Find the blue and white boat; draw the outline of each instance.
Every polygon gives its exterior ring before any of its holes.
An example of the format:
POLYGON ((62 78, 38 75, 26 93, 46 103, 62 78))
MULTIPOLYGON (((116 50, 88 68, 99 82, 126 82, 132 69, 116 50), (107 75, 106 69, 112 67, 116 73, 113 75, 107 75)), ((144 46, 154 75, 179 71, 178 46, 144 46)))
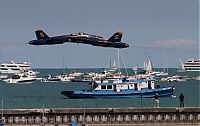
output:
POLYGON ((114 83, 102 84, 93 84, 93 89, 91 90, 73 91, 62 91, 61 94, 68 97, 69 98, 79 99, 86 98, 142 98, 140 97, 147 98, 154 98, 156 93, 159 97, 169 97, 173 95, 174 87, 164 87, 156 86, 155 88, 155 79, 152 78, 144 79, 126 80, 126 78, 119 78, 119 80, 112 82, 114 83))

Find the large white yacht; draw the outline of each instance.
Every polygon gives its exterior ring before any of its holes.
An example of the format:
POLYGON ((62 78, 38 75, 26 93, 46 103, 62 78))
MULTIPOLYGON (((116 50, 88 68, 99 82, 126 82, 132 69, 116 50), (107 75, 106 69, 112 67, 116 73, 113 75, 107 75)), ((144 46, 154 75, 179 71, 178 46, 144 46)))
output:
POLYGON ((186 71, 200 71, 200 59, 189 59, 185 62, 181 62, 179 65, 179 70, 186 71))
POLYGON ((13 61, 9 62, 11 63, 4 63, 0 65, 0 73, 4 73, 13 74, 21 73, 21 71, 27 70, 31 69, 30 64, 31 63, 26 62, 20 63, 16 63, 13 61))

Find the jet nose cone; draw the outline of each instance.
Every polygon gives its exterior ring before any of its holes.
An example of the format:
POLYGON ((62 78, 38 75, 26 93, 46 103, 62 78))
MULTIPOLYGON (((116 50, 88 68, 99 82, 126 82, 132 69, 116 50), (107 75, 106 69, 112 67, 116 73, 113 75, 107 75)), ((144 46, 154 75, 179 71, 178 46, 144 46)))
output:
POLYGON ((129 44, 125 43, 125 47, 129 47, 129 44))
POLYGON ((34 43, 34 41, 29 41, 28 44, 33 45, 34 43))

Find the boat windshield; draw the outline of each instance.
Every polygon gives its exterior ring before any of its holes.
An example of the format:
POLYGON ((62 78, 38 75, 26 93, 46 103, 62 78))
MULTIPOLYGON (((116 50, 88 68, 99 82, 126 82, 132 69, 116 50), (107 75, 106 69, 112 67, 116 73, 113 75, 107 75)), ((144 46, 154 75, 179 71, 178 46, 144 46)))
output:
POLYGON ((19 75, 15 75, 11 78, 14 79, 20 79, 20 76, 19 75))

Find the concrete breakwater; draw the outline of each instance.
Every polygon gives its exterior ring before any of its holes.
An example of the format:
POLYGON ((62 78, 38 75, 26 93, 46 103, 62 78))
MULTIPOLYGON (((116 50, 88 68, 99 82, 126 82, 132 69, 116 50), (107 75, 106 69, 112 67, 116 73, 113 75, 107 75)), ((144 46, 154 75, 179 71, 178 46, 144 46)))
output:
POLYGON ((143 108, 55 108, 49 109, 43 108, 45 109, 2 109, 3 123, 7 125, 67 125, 71 123, 69 122, 75 121, 80 125, 84 123, 90 126, 101 125, 107 126, 111 125, 113 126, 117 126, 128 125, 126 126, 135 125, 148 125, 157 123, 162 125, 177 124, 175 125, 182 124, 200 125, 200 108, 143 108))

